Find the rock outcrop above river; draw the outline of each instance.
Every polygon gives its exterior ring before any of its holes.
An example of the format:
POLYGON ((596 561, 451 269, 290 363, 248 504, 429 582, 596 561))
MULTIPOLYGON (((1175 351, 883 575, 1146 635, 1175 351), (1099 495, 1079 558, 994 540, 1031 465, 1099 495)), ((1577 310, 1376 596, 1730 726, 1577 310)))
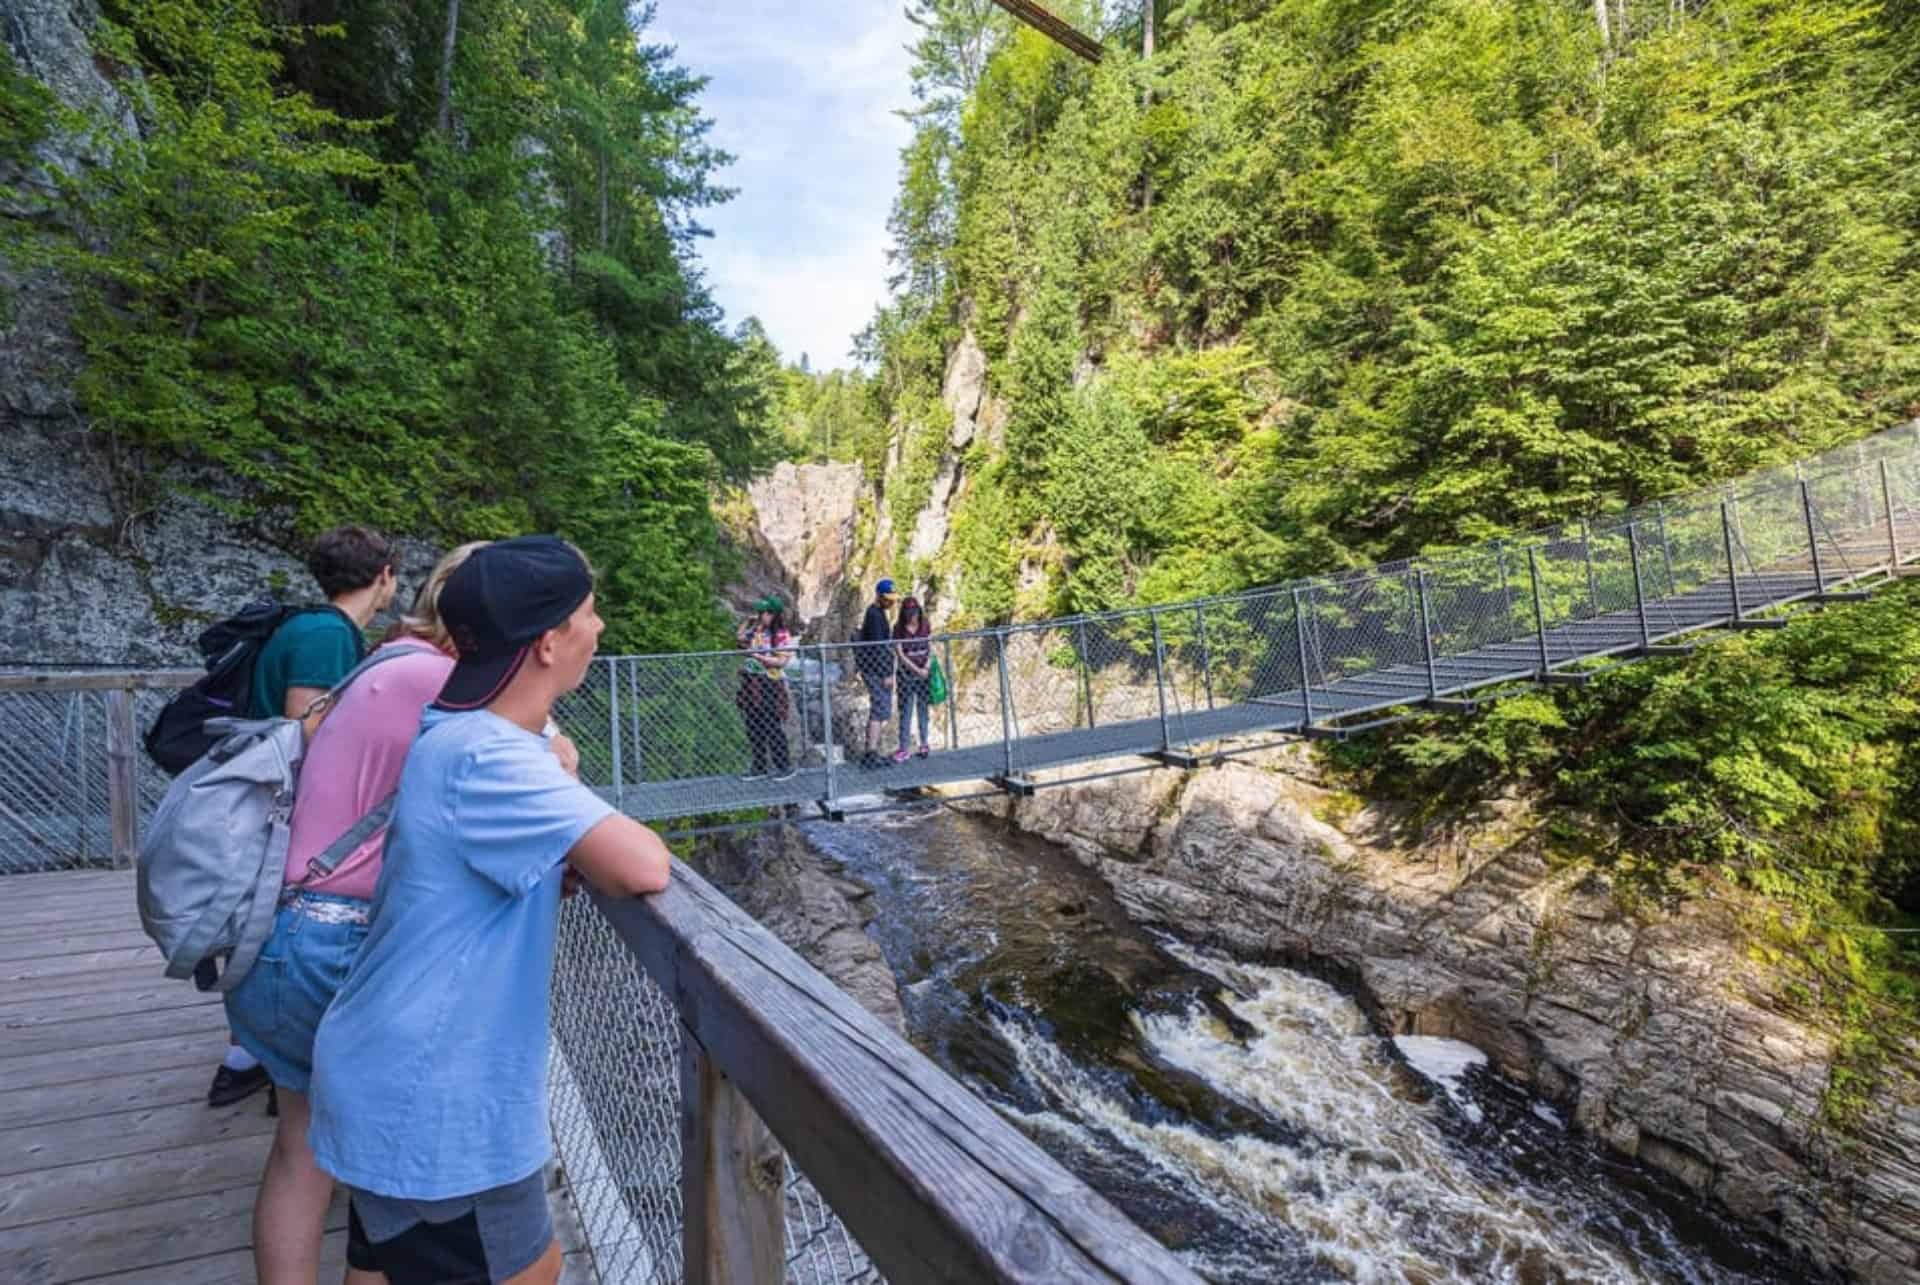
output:
POLYGON ((1452 1036, 1480 1047, 1504 1073, 1568 1108, 1580 1127, 1703 1192, 1813 1259, 1879 1285, 1920 1280, 1920 1097, 1911 1067, 1888 1069, 1872 1107, 1840 1127, 1822 1112, 1835 1050, 1831 1036, 1783 1014, 1768 998, 1775 980, 1746 954, 1735 899, 1697 899, 1672 912, 1631 904, 1592 869, 1549 864, 1524 804, 1509 801, 1455 834, 1401 842, 1392 816, 1320 784, 1304 748, 1193 773, 1161 772, 1043 790, 1007 808, 1017 826, 1063 845, 1102 874, 1133 918, 1243 955, 1311 962, 1351 978, 1394 1032, 1452 1036))
POLYGON ((895 1031, 905 1034, 904 1015, 894 977, 876 941, 865 931, 874 914, 871 891, 834 873, 825 859, 810 849, 796 832, 785 828, 744 834, 718 836, 703 847, 699 863, 702 873, 773 934, 895 1031))

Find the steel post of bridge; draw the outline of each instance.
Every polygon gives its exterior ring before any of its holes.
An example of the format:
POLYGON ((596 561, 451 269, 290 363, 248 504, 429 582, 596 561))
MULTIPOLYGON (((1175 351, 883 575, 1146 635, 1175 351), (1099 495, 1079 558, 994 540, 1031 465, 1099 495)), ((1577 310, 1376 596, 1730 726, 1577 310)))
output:
POLYGON ((1166 696, 1166 682, 1161 625, 1157 609, 1149 608, 1151 626, 1159 717, 1162 740, 1161 749, 1168 752, 1171 748, 1166 696))
POLYGON ((1014 776, 1011 706, 1011 691, 1006 659, 1007 646, 1009 635, 1006 631, 994 631, 1003 728, 1003 779, 1011 780, 1014 776))
POLYGON ((1737 567, 1735 556, 1732 521, 1728 501, 1723 500, 1720 505, 1723 530, 1723 541, 1729 569, 1729 582, 1732 600, 1733 619, 1736 624, 1743 619, 1743 611, 1738 584, 1737 567))
POLYGON ((1663 502, 1655 501, 1655 508, 1662 549, 1664 567, 1666 574, 1666 592, 1663 596, 1672 597, 1676 592, 1673 573, 1672 553, 1665 518, 1663 502))
POLYGON ((1504 616, 1504 622, 1501 640, 1505 640, 1512 635, 1512 603, 1504 541, 1496 541, 1495 546, 1504 616))
POLYGON ((1627 528, 1636 606, 1643 649, 1649 648, 1651 644, 1641 566, 1638 552, 1637 523, 1630 521, 1627 528))
POLYGON ((1901 556, 1894 511, 1891 500, 1891 492, 1887 462, 1884 457, 1878 461, 1879 482, 1885 514, 1890 553, 1890 567, 1897 568, 1901 561, 1901 556))
POLYGON ((1825 587, 1808 484, 1803 475, 1798 484, 1801 498, 1806 531, 1809 539, 1809 546, 1813 572, 1815 577, 1817 593, 1824 593, 1825 587))
POLYGON ((1529 575, 1533 599, 1533 607, 1540 662, 1539 672, 1541 681, 1545 681, 1550 668, 1546 630, 1544 623, 1543 601, 1537 562, 1537 549, 1531 547, 1527 550, 1529 575))
POLYGON ((819 648, 820 694, 823 722, 822 745, 825 776, 825 807, 829 814, 833 812, 836 799, 836 776, 834 756, 835 731, 831 698, 830 664, 826 647, 822 644, 819 648))
POLYGON ((1079 664, 1083 698, 1085 703, 1088 729, 1095 727, 1095 713, 1091 687, 1091 667, 1086 646, 1085 622, 1081 621, 1076 627, 1076 633, 1078 640, 1079 664))
POLYGON ((624 779, 620 722, 619 679, 619 658, 610 658, 608 662, 608 710, 611 763, 616 809, 624 810, 624 779))
POLYGON ((958 749, 956 714, 955 709, 957 701, 957 677, 952 661, 951 638, 945 638, 942 642, 946 670, 947 698, 945 702, 947 716, 949 749, 958 749))
POLYGON ((1416 579, 1423 649, 1430 700, 1438 697, 1430 610, 1424 567, 1416 569, 1416 579))
POLYGON ((631 743, 625 747, 625 758, 630 764, 630 770, 637 784, 645 781, 645 743, 641 733, 640 668, 635 658, 629 658, 627 666, 628 682, 628 699, 627 703, 631 733, 631 743))
POLYGON ((1582 541, 1585 572, 1591 613, 1596 619, 1600 614, 1598 610, 1596 578, 1593 566, 1591 545, 1592 535, 1591 522, 1582 519, 1582 541))
POLYGON ((1210 654, 1205 623, 1205 604, 1196 604, 1195 609, 1198 642, 1200 646, 1204 689, 1208 708, 1210 712, 1214 707, 1214 700, 1210 668, 1210 654))
POLYGON ((1293 603, 1302 697, 1304 710, 1304 726, 1311 726, 1313 719, 1307 651, 1305 640, 1305 626, 1301 590, 1296 588, 1291 591, 1293 603))

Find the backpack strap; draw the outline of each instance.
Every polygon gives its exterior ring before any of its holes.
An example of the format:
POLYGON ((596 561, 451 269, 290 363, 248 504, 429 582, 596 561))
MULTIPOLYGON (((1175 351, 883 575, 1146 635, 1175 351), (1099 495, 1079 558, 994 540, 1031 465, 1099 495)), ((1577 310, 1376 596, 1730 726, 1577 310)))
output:
MULTIPOLYGON (((330 874, 340 862, 387 824, 393 812, 397 793, 395 789, 369 812, 361 817, 308 863, 306 874, 288 887, 297 887, 330 874)), ((383 647, 363 661, 314 705, 334 701, 361 675, 383 663, 403 656, 434 654, 432 647, 383 647)))

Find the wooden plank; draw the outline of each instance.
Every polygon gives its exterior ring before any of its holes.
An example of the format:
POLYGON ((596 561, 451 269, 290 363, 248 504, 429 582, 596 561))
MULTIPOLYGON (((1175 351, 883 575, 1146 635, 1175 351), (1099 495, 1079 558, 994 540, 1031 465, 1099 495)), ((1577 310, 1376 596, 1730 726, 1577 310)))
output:
POLYGON ((82 1051, 112 1047, 144 1039, 191 1032, 220 1032, 227 1028, 224 1007, 204 1005, 128 1016, 91 1017, 27 1028, 0 1022, 0 1073, 15 1058, 44 1053, 64 1052, 72 1056, 82 1051))
POLYGON ((0 1012, 8 1005, 23 1000, 30 1003, 38 997, 53 998, 142 991, 149 989, 167 988, 188 996, 198 996, 202 1002, 219 1003, 219 995, 197 991, 191 980, 166 978, 161 969, 159 955, 155 952, 152 966, 135 970, 106 971, 47 978, 0 991, 8 999, 0 1000, 0 1012))
POLYGON ((0 1129, 12 1129, 35 1123, 51 1123, 173 1105, 197 1104, 204 1107, 219 1049, 207 1044, 203 1056, 163 1069, 141 1069, 122 1074, 108 1074, 0 1091, 0 1129))
POLYGON ((123 1075, 130 1066, 156 1071, 188 1066, 202 1066, 210 1083, 213 1067, 225 1052, 226 1036, 222 1029, 203 1029, 185 1032, 172 1032, 162 1037, 102 1045, 79 1051, 60 1050, 34 1055, 0 1055, 0 1093, 10 1093, 16 1089, 72 1084, 123 1075))
MULTIPOLYGON (((59 956, 99 950, 143 946, 154 950, 150 940, 143 931, 136 927, 108 929, 101 931, 70 932, 42 937, 20 938, 0 937, 0 962, 47 956, 59 956)), ((156 948, 154 958, 157 962, 161 957, 156 948)))
MULTIPOLYGON (((92 1285, 247 1285, 257 1285, 251 1250, 235 1250, 147 1268, 88 1278, 92 1285)), ((345 1267, 345 1230, 328 1233, 323 1239, 318 1278, 324 1281, 340 1279, 345 1267)))
POLYGON ((127 947, 84 952, 77 954, 0 962, 0 984, 9 985, 74 974, 112 972, 131 967, 149 966, 156 960, 155 949, 149 944, 143 947, 127 947))
POLYGON ((680 1058, 682 1231, 685 1285, 779 1285, 784 1280, 785 1159, 776 1142, 737 1088, 683 1026, 680 1058))
POLYGON ((671 886, 658 896, 594 900, 652 977, 675 1001, 682 1020, 752 1105, 887 1277, 918 1282, 1127 1282, 1198 1285, 1199 1278, 1118 1211, 683 865, 675 862, 671 886))
POLYGON ((86 882, 131 887, 133 880, 128 872, 109 870, 34 872, 0 876, 0 890, 5 890, 10 895, 15 892, 26 894, 52 889, 66 890, 76 888, 86 882))
POLYGON ((233 1138, 270 1137, 277 1121, 265 1113, 266 1095, 255 1095, 227 1107, 217 1109, 206 1106, 204 1084, 200 1101, 33 1125, 0 1131, 0 1176, 117 1157, 145 1157, 151 1153, 233 1138))
POLYGON ((204 670, 169 669, 146 671, 56 671, 0 673, 0 692, 37 691, 103 691, 182 688, 190 686, 204 676, 204 670))
POLYGON ((0 1229, 51 1220, 64 1220, 164 1199, 208 1193, 257 1182, 264 1162, 265 1145, 260 1137, 238 1137, 152 1153, 133 1165, 122 1159, 99 1160, 13 1176, 0 1186, 0 1229))
MULTIPOLYGON (((157 1279, 165 1279, 167 1266, 198 1257, 249 1249, 251 1242, 251 1213, 258 1185, 250 1183, 190 1197, 165 1199, 70 1219, 51 1220, 0 1231, 0 1261, 18 1264, 28 1280, 56 1283, 145 1268, 157 1279)), ((328 1217, 328 1230, 345 1229, 345 1201, 337 1197, 328 1217)))
POLYGON ((163 979, 158 984, 146 983, 138 986, 112 985, 70 995, 32 997, 0 1002, 0 1031, 22 1031, 85 1019, 135 1016, 141 1013, 190 1010, 207 1005, 209 997, 194 990, 191 984, 163 979))

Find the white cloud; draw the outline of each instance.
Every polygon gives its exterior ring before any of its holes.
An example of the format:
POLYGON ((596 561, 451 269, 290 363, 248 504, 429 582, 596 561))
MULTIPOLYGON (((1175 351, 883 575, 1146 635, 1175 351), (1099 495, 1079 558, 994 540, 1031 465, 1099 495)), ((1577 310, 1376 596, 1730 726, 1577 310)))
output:
POLYGON ((733 201, 700 217, 715 235, 698 246, 715 296, 732 323, 757 315, 789 361, 806 351, 817 369, 850 363, 850 337, 864 326, 886 294, 885 224, 909 127, 893 113, 911 102, 905 46, 914 34, 898 0, 851 0, 837 4, 775 0, 662 0, 650 39, 677 46, 680 65, 712 80, 699 105, 714 121, 713 140, 737 158, 718 180, 740 192, 733 201))

